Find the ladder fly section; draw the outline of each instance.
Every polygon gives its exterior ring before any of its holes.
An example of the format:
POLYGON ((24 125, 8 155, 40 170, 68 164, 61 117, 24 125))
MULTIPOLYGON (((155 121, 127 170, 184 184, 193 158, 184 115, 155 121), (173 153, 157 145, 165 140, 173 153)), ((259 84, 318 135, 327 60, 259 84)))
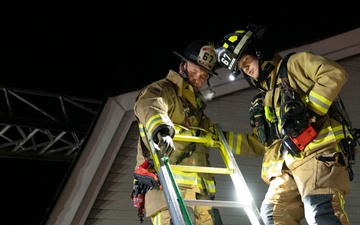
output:
POLYGON ((172 218, 172 222, 176 225, 192 225, 192 224, 185 205, 198 205, 218 207, 223 207, 242 208, 247 215, 251 223, 255 225, 262 225, 264 224, 261 218, 260 213, 253 199, 249 189, 235 159, 233 154, 219 125, 215 123, 216 134, 210 133, 201 128, 187 128, 182 126, 176 125, 176 133, 173 139, 175 141, 202 143, 207 146, 211 147, 218 148, 226 166, 224 168, 214 167, 185 166, 183 165, 170 165, 166 157, 162 157, 156 144, 152 141, 151 137, 147 131, 145 133, 151 149, 151 153, 158 176, 163 188, 164 195, 172 218), (230 201, 206 200, 192 200, 182 199, 180 192, 172 172, 174 170, 180 170, 184 172, 193 172, 230 175, 236 191, 238 200, 230 201), (206 136, 198 137, 189 134, 199 130, 207 132, 206 136))

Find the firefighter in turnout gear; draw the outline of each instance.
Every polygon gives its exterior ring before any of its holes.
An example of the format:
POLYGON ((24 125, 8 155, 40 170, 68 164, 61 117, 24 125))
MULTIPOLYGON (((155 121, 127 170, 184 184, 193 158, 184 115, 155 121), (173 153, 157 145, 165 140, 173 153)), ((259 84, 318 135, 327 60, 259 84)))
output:
MULTIPOLYGON (((283 58, 271 49, 271 45, 267 44, 264 36, 265 28, 249 24, 246 30, 240 30, 225 36, 219 43, 216 49, 219 64, 229 69, 234 76, 243 75, 251 86, 259 90, 259 94, 254 99, 253 104, 250 109, 251 123, 265 148, 262 166, 262 178, 269 186, 260 210, 265 224, 274 224, 299 225, 301 220, 305 218, 308 224, 349 224, 348 218, 344 208, 344 198, 349 192, 349 164, 341 140, 347 138, 354 139, 351 130, 330 116, 330 110, 341 89, 348 79, 346 71, 337 63, 318 55, 308 52, 294 53, 283 58)), ((232 146, 239 154, 248 154, 241 152, 248 140, 243 138, 244 134, 234 133, 230 138, 242 141, 232 146)))
MULTIPOLYGON (((156 81, 144 87, 137 96, 134 108, 135 115, 139 123, 140 137, 138 144, 137 164, 136 167, 143 164, 145 160, 149 160, 150 155, 149 148, 143 129, 147 130, 154 141, 159 147, 162 154, 168 158, 170 164, 201 166, 210 166, 209 161, 209 148, 201 143, 178 142, 172 140, 175 133, 175 126, 179 125, 186 128, 195 127, 201 128, 197 132, 189 135, 198 136, 202 136, 204 131, 208 131, 213 132, 213 124, 209 118, 203 113, 206 105, 200 90, 204 83, 209 81, 212 76, 217 75, 215 68, 217 61, 213 42, 199 40, 190 44, 182 54, 175 52, 176 57, 180 59, 179 72, 170 69, 166 78, 156 81)), ((202 199, 206 200, 213 199, 215 195, 215 182, 213 174, 208 174, 189 172, 173 171, 176 182, 180 190, 183 199, 202 199)), ((171 224, 170 214, 162 189, 150 188, 145 195, 145 207, 146 216, 151 217, 152 224, 171 224)), ((193 223, 203 225, 222 224, 218 211, 210 206, 188 206, 188 211, 193 223)))

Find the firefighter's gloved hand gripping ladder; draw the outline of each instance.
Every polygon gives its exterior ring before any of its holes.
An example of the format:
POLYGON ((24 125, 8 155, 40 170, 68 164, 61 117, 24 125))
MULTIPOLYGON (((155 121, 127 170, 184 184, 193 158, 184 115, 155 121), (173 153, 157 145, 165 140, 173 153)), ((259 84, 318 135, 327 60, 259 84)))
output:
MULTIPOLYGON (((243 208, 252 224, 260 225, 264 224, 262 220, 258 209, 253 199, 249 189, 230 149, 223 133, 219 125, 215 123, 215 134, 208 132, 206 136, 197 137, 184 134, 184 131, 188 131, 188 128, 176 125, 176 133, 173 140, 176 141, 202 143, 207 146, 219 149, 225 165, 224 168, 176 165, 170 165, 167 157, 163 157, 150 137, 151 137, 147 130, 145 130, 145 134, 150 147, 150 150, 155 169, 159 178, 165 198, 167 202, 172 221, 174 225, 192 225, 190 217, 187 211, 186 205, 202 205, 220 207, 224 207, 243 208), (238 199, 231 201, 205 200, 183 200, 173 174, 172 169, 181 170, 185 172, 194 172, 218 174, 226 174, 230 175, 237 193, 238 199)), ((204 131, 202 128, 189 128, 195 130, 200 129, 204 131)))

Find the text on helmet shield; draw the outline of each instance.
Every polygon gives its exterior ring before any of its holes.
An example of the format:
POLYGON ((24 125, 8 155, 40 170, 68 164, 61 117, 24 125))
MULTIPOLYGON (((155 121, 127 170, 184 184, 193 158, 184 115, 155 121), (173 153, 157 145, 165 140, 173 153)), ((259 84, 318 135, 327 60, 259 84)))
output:
POLYGON ((236 59, 231 52, 230 52, 225 48, 220 48, 216 49, 217 56, 219 64, 224 67, 228 68, 229 70, 233 70, 235 66, 234 65, 236 59))
POLYGON ((197 63, 205 67, 210 70, 213 68, 216 62, 216 57, 214 47, 210 45, 202 47, 199 53, 197 63))

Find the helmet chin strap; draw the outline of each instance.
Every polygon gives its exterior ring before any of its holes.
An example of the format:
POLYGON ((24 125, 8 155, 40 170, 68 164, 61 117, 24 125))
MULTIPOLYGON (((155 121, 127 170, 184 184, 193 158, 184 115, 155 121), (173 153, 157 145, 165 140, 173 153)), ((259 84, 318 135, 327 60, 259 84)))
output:
POLYGON ((211 76, 210 74, 207 80, 207 84, 209 88, 210 93, 206 94, 206 96, 204 96, 206 100, 212 100, 216 93, 215 92, 212 87, 212 84, 211 86, 209 79, 210 81, 211 76))
POLYGON ((186 62, 184 61, 182 61, 180 65, 182 70, 181 72, 181 76, 185 79, 187 79, 188 82, 188 75, 186 71, 185 66, 184 66, 186 62))
POLYGON ((260 81, 261 83, 263 80, 263 74, 264 76, 262 69, 261 69, 263 61, 262 59, 263 53, 262 55, 261 51, 256 51, 256 55, 258 59, 258 66, 259 76, 257 81, 256 82, 256 87, 259 88, 260 81))
POLYGON ((262 58, 262 54, 260 51, 256 51, 256 55, 258 60, 258 66, 259 76, 257 80, 251 80, 249 76, 247 75, 245 75, 245 79, 247 80, 251 87, 259 89, 259 88, 262 89, 262 87, 260 85, 260 83, 264 81, 269 75, 275 67, 274 66, 271 62, 266 61, 264 62, 262 58), (263 70, 262 68, 263 66, 263 70))

